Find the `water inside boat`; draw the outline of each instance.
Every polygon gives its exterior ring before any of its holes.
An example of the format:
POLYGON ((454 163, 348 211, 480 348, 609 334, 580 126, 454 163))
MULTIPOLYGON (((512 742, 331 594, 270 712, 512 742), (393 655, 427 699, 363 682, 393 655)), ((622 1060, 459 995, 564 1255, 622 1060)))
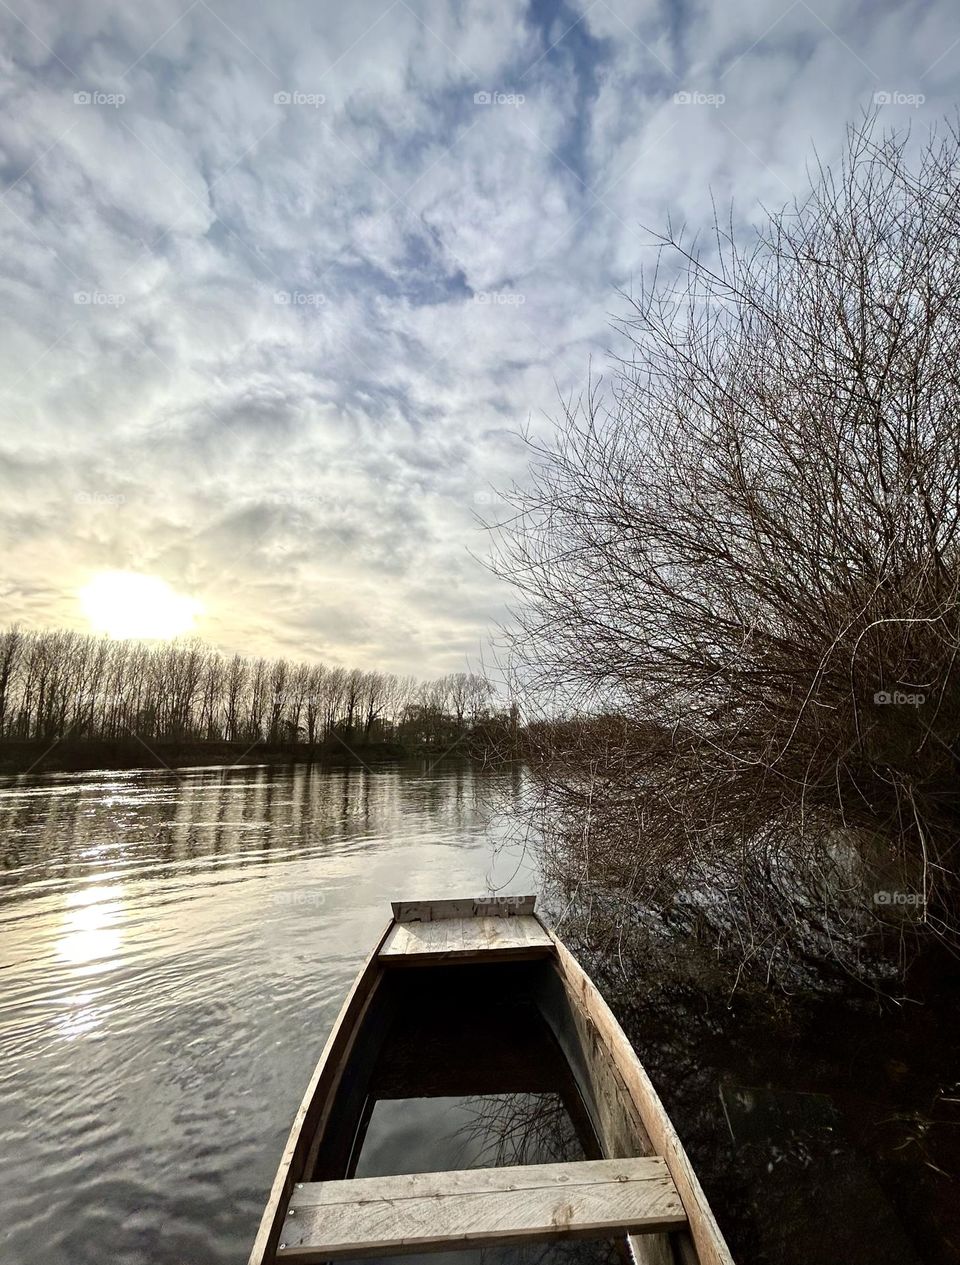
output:
MULTIPOLYGON (((314 1180, 600 1159, 601 1151, 572 1071, 541 1009, 551 974, 544 962, 460 965, 426 971, 400 968, 387 972, 368 1015, 351 1066, 353 1081, 338 1095, 337 1114, 311 1172, 314 1180)), ((606 1265, 627 1260, 625 1244, 609 1241, 574 1241, 402 1257, 407 1263, 514 1265, 575 1265, 606 1265)))

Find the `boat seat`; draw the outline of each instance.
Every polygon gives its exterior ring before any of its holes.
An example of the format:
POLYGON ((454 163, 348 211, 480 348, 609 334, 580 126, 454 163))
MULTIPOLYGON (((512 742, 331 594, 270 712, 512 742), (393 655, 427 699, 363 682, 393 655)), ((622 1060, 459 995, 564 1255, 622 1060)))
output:
POLYGON ((571 1238, 601 1238, 661 1232, 686 1224, 682 1203, 662 1157, 645 1157, 400 1175, 296 1184, 291 1196, 276 1253, 277 1261, 320 1262, 337 1259, 441 1251, 571 1238))
POLYGON ((554 952, 553 942, 536 917, 520 915, 508 917, 476 916, 439 918, 434 920, 398 922, 391 929, 379 951, 379 960, 386 965, 413 965, 442 962, 509 959, 549 956, 554 952))

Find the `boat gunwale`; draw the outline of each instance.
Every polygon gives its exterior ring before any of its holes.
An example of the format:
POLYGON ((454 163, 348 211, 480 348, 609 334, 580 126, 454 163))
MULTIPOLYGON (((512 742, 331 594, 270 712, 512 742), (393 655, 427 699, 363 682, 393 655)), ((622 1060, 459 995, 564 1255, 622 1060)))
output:
POLYGON ((541 923, 553 942, 555 950, 554 964, 564 984, 570 1005, 579 1005, 597 1032, 601 1043, 619 1074, 648 1134, 655 1153, 664 1159, 684 1207, 698 1265, 735 1265, 712 1209, 676 1130, 640 1058, 596 985, 559 936, 540 919, 541 923))
POLYGON ((307 1122, 312 1111, 332 1106, 355 1039, 385 971, 378 954, 395 922, 392 917, 357 973, 335 1019, 291 1124, 247 1265, 273 1265, 292 1186, 301 1177, 291 1173, 301 1146, 311 1147, 320 1122, 308 1137, 307 1122), (324 1076, 329 1071, 332 1083, 324 1087, 324 1076))

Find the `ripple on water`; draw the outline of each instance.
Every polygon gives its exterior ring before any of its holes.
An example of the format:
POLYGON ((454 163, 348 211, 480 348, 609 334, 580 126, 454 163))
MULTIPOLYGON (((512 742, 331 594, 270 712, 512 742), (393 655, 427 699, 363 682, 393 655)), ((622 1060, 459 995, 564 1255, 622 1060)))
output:
MULTIPOLYGON (((257 767, 0 779, 0 1160, 6 1215, 0 1231, 0 1260, 55 1265, 228 1262, 244 1259, 291 1118, 350 980, 386 918, 391 897, 486 889, 498 827, 497 803, 515 789, 463 766, 424 775, 419 768, 396 766, 375 772, 257 767)), ((506 849, 495 863, 507 878, 517 869, 517 855, 506 849)), ((519 891, 531 882, 522 867, 508 890, 519 891)))

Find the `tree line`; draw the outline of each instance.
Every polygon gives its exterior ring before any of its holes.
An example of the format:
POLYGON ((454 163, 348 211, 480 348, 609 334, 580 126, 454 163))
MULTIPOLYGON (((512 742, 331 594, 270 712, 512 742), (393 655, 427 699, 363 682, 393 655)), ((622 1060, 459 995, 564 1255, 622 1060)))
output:
POLYGON ((25 631, 13 626, 0 633, 0 738, 8 740, 78 739, 116 741, 131 737, 163 742, 199 741, 318 747, 333 742, 364 744, 378 742, 436 746, 455 742, 494 716, 491 684, 481 675, 462 671, 426 681, 391 673, 260 657, 228 656, 195 638, 159 644, 95 636, 68 630, 25 631))

